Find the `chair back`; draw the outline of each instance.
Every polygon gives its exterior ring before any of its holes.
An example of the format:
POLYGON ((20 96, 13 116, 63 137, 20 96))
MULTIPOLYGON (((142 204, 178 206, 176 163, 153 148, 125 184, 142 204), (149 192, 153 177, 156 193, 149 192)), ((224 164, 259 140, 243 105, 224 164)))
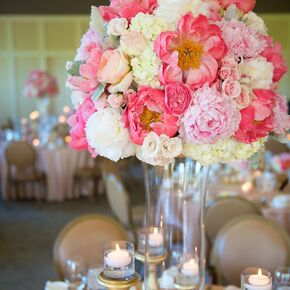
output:
POLYGON ((37 156, 34 147, 30 144, 26 142, 22 141, 16 141, 18 142, 13 142, 8 145, 5 152, 6 160, 8 164, 9 169, 12 165, 13 166, 19 171, 23 170, 29 167, 33 167, 35 164, 37 156))
POLYGON ((65 266, 66 260, 72 257, 83 257, 87 267, 95 266, 103 263, 103 247, 106 242, 117 240, 128 240, 128 235, 124 228, 117 222, 111 218, 106 216, 93 214, 95 215, 88 215, 77 218, 65 226, 58 235, 55 241, 53 253, 57 271, 61 279, 64 279, 65 266))
POLYGON ((278 225, 263 217, 255 215, 249 215, 236 218, 225 225, 219 233, 215 241, 212 254, 212 263, 216 270, 218 278, 218 284, 240 286, 240 274, 242 270, 248 267, 260 267, 268 269, 273 274, 276 268, 280 266, 285 266, 289 265, 290 259, 290 242, 287 233, 278 225))
POLYGON ((124 186, 121 179, 121 175, 119 170, 117 164, 111 161, 105 160, 103 166, 103 178, 105 185, 107 198, 111 209, 119 221, 125 226, 130 227, 131 225, 130 204, 130 200, 129 195, 124 186))
POLYGON ((207 236, 211 243, 213 243, 217 235, 220 230, 226 223, 234 218, 244 215, 249 215, 256 214, 261 215, 259 209, 251 202, 241 197, 221 197, 223 198, 218 198, 215 202, 206 209, 205 218, 207 236))

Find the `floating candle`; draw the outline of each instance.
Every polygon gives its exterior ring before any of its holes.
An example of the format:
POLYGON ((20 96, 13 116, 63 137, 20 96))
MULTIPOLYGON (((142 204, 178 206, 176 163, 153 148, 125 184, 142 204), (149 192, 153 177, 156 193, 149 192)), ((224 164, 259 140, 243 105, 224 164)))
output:
POLYGON ((159 247, 163 245, 163 236, 162 234, 158 232, 158 228, 154 228, 153 233, 150 233, 149 236, 148 242, 150 247, 159 247))
POLYGON ((119 245, 117 243, 116 245, 116 250, 114 250, 108 253, 106 257, 105 255, 105 261, 108 266, 114 268, 122 268, 128 266, 131 262, 131 258, 128 251, 126 250, 120 249, 119 245))
POLYGON ((193 259, 191 259, 191 260, 183 264, 182 267, 181 271, 184 275, 189 276, 198 276, 199 274, 199 266, 197 262, 193 259))

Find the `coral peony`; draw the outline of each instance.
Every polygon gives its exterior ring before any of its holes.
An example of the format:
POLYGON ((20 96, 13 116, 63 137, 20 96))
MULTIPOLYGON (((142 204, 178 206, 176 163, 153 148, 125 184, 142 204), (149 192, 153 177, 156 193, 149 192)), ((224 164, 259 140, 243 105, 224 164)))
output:
POLYGON ((183 115, 190 105, 192 101, 192 93, 190 89, 185 85, 181 84, 170 84, 165 86, 165 103, 167 108, 171 114, 176 115, 183 115))
POLYGON ((132 17, 136 15, 140 12, 146 13, 150 13, 151 14, 154 8, 155 8, 157 4, 157 0, 111 0, 110 2, 110 6, 101 6, 100 5, 99 10, 102 16, 105 21, 109 21, 113 19, 118 17, 125 18, 130 21, 132 17))
POLYGON ((261 54, 262 56, 266 58, 268 62, 272 63, 274 67, 273 82, 278 82, 283 76, 287 71, 287 69, 286 64, 281 52, 281 46, 278 42, 274 44, 272 39, 270 37, 266 36, 263 38, 266 40, 267 44, 266 48, 264 50, 261 54))
POLYGON ((269 135, 269 134, 273 129, 274 123, 273 125, 274 120, 273 109, 275 105, 276 95, 272 90, 259 89, 255 89, 253 92, 253 99, 251 105, 241 111, 242 119, 238 130, 235 135, 236 139, 241 142, 248 143, 256 142, 259 138, 263 138, 269 135))
POLYGON ((240 113, 236 108, 235 104, 229 100, 223 99, 217 90, 206 85, 194 93, 192 106, 188 109, 184 116, 181 120, 180 133, 184 141, 187 142, 197 144, 205 144, 214 143, 219 140, 227 138, 233 135, 239 127, 239 123, 241 118, 240 113))
POLYGON ((83 102, 78 108, 75 113, 69 118, 68 122, 71 127, 72 127, 70 131, 71 139, 70 143, 69 145, 73 148, 77 150, 81 150, 88 149, 88 145, 86 136, 85 131, 85 127, 87 122, 89 118, 96 110, 94 104, 89 96, 83 102))
POLYGON ((178 118, 168 113, 165 104, 164 99, 165 99, 163 90, 155 89, 148 87, 144 87, 139 89, 137 93, 133 92, 128 96, 128 105, 124 113, 123 118, 127 127, 129 127, 130 134, 132 141, 136 144, 141 145, 144 139, 148 134, 149 132, 154 131, 159 135, 164 134, 170 137, 174 136, 178 129, 177 122, 178 118))
POLYGON ((255 6, 256 2, 255 0, 219 0, 220 5, 224 8, 226 8, 231 5, 234 4, 241 10, 245 13, 246 13, 253 10, 255 6))
POLYGON ((181 82, 183 81, 193 89, 199 88, 206 83, 213 83, 217 75, 218 65, 217 60, 220 60, 226 52, 226 47, 222 39, 219 27, 209 23, 208 17, 201 15, 195 18, 191 13, 188 13, 179 20, 177 33, 173 32, 164 32, 160 34, 155 43, 154 49, 156 53, 160 58, 163 63, 159 76, 159 79, 162 84, 166 84, 174 82, 181 82))

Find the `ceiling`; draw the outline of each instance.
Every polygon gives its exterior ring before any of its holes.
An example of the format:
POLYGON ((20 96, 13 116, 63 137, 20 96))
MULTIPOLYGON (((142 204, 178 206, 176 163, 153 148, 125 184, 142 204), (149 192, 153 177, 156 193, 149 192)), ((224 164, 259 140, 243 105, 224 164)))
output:
MULTIPOLYGON (((106 0, 43 0, 14 0, 12 1, 1 1, 0 10, 0 14, 88 14, 90 9, 91 4, 97 6, 106 4, 110 1, 106 0)), ((290 13, 290 0, 256 0, 257 4, 256 5, 255 12, 272 13, 277 12, 290 13)))

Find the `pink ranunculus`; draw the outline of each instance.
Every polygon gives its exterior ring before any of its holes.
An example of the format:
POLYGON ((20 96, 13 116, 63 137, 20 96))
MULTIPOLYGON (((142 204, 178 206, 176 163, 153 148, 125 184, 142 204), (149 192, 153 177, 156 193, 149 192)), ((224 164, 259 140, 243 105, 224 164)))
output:
POLYGON ((288 114, 288 110, 287 101, 285 97, 283 95, 279 94, 278 93, 276 101, 276 105, 274 109, 274 132, 277 134, 285 134, 288 129, 289 131, 290 127, 290 117, 288 114))
POLYGON ((261 34, 249 27, 244 23, 235 19, 230 19, 232 20, 227 21, 223 19, 218 24, 222 31, 222 36, 225 42, 228 49, 228 56, 234 56, 236 59, 240 59, 241 57, 248 58, 252 58, 258 56, 264 49, 266 45, 266 42, 261 34))
POLYGON ((248 12, 253 10, 255 6, 256 2, 255 0, 219 0, 220 4, 223 8, 226 8, 231 5, 234 4, 241 10, 245 13, 249 13, 248 12))
POLYGON ((193 17, 192 13, 188 13, 179 20, 177 32, 164 32, 159 35, 154 45, 154 50, 163 63, 159 75, 159 79, 162 84, 168 84, 174 82, 181 82, 181 80, 192 89, 200 88, 203 84, 207 83, 212 84, 216 78, 218 67, 218 61, 226 54, 226 47, 221 35, 221 31, 218 26, 214 24, 210 24, 209 19, 202 14, 197 17, 193 17))
POLYGON ((126 95, 128 99, 128 104, 123 114, 123 119, 125 126, 129 128, 130 134, 131 139, 135 144, 142 145, 145 137, 152 131, 156 132, 159 136, 164 134, 170 137, 174 136, 178 130, 177 124, 178 118, 168 113, 165 105, 165 101, 164 91, 158 89, 154 89, 150 87, 141 87, 136 94, 135 92, 131 92, 126 95))
POLYGON ((239 82, 234 80, 228 79, 226 79, 222 84, 222 91, 225 96, 233 99, 239 97, 241 93, 241 86, 239 82))
POLYGON ((216 89, 206 85, 194 92, 193 103, 187 111, 181 121, 180 133, 184 141, 197 144, 211 144, 221 139, 227 138, 235 134, 239 126, 241 118, 239 110, 237 110, 234 102, 229 100, 225 100, 216 89))
POLYGON ((111 0, 110 6, 101 6, 100 5, 99 10, 104 20, 108 22, 112 19, 118 17, 125 18, 130 21, 130 20, 140 12, 147 14, 145 13, 147 13, 151 14, 156 6, 157 4, 157 0, 111 0))
POLYGON ((261 138, 268 136, 271 131, 273 131, 274 122, 274 118, 273 109, 275 105, 276 95, 273 91, 269 90, 261 89, 256 89, 252 91, 254 96, 251 105, 241 111, 242 119, 238 130, 235 135, 235 138, 239 141, 245 143, 251 143, 256 141, 261 138))
POLYGON ((267 59, 267 61, 272 63, 274 67, 273 83, 274 82, 278 82, 283 76, 287 71, 287 68, 285 60, 282 55, 281 50, 281 44, 277 43, 273 43, 273 41, 269 36, 265 36, 264 39, 266 40, 267 44, 266 49, 265 47, 264 51, 260 54, 267 59))
POLYGON ((120 82, 127 74, 130 70, 129 62, 127 58, 121 50, 115 49, 114 50, 110 49, 103 53, 100 64, 98 70, 98 80, 103 83, 116 84, 120 82))
POLYGON ((91 97, 87 97, 83 102, 77 109, 75 113, 68 120, 69 125, 72 127, 70 131, 71 139, 71 141, 69 145, 73 148, 77 150, 81 150, 88 149, 88 145, 85 130, 86 123, 91 115, 96 111, 93 101, 92 102, 91 97))
POLYGON ((190 105, 192 101, 192 94, 191 90, 185 85, 176 83, 178 84, 170 84, 165 86, 165 104, 168 110, 172 115, 179 116, 184 114, 190 105))

